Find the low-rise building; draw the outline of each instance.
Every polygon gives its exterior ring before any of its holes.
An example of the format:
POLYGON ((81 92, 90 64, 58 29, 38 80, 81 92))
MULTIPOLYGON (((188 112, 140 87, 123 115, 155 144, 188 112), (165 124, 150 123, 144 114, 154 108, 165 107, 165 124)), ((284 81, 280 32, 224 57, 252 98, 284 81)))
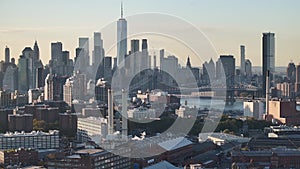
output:
POLYGON ((50 160, 47 164, 49 169, 63 168, 68 169, 72 169, 93 168, 106 168, 123 169, 127 169, 131 168, 131 163, 129 158, 116 155, 105 150, 101 149, 84 149, 82 150, 76 151, 75 153, 69 156, 65 156, 61 158, 55 158, 50 160))
POLYGON ((294 126, 295 127, 286 126, 280 125, 282 126, 273 126, 267 127, 264 129, 266 134, 268 135, 268 138, 283 138, 296 139, 300 139, 300 127, 294 126))
POLYGON ((4 134, 0 134, 0 149, 6 150, 9 149, 16 149, 21 147, 24 148, 45 149, 58 149, 59 147, 59 131, 55 130, 51 131, 47 132, 49 133, 38 131, 33 131, 29 133, 21 132, 8 133, 4 134))
POLYGON ((233 163, 232 167, 233 169, 238 168, 244 167, 249 168, 249 167, 256 168, 261 168, 265 167, 270 168, 300 168, 300 151, 295 149, 285 149, 279 148, 277 149, 268 150, 262 151, 233 151, 231 155, 232 163, 233 163))
POLYGON ((233 142, 242 143, 240 144, 247 143, 252 139, 250 138, 237 136, 229 134, 223 133, 199 133, 199 142, 202 142, 208 140, 212 141, 215 144, 220 146, 226 143, 233 142))
POLYGON ((296 109, 297 103, 296 105, 296 101, 288 100, 271 100, 273 101, 269 101, 269 113, 268 118, 269 120, 273 120, 273 122, 275 122, 288 125, 300 125, 300 112, 296 109))
POLYGON ((4 167, 5 167, 9 165, 19 165, 23 167, 24 166, 33 165, 37 165, 38 161, 38 153, 36 150, 32 149, 27 149, 19 148, 19 149, 1 150, 0 153, 0 164, 4 165, 4 167))
POLYGON ((152 119, 156 118, 156 114, 154 109, 149 109, 144 107, 140 107, 138 108, 130 109, 127 111, 128 115, 128 118, 136 119, 140 120, 141 119, 152 119))

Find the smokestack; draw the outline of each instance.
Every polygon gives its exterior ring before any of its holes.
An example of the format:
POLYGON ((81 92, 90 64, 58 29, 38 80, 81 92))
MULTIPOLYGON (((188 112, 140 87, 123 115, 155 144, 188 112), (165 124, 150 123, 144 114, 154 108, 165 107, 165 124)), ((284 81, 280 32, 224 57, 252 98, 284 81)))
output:
POLYGON ((127 124, 128 126, 127 121, 128 117, 127 110, 127 93, 123 88, 122 93, 122 132, 123 138, 125 138, 126 140, 128 133, 127 129, 128 130, 127 124))
POLYGON ((110 89, 108 89, 108 133, 109 135, 113 134, 114 119, 113 114, 113 91, 110 89))
POLYGON ((266 77, 266 117, 270 116, 269 115, 269 96, 270 88, 269 90, 270 86, 270 82, 269 77, 270 79, 270 73, 268 69, 266 77))

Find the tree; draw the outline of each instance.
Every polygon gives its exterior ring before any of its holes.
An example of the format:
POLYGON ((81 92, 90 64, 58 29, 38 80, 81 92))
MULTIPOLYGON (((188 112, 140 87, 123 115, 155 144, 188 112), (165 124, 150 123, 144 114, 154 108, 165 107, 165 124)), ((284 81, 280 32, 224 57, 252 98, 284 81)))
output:
POLYGON ((33 119, 33 130, 40 131, 45 131, 46 126, 45 121, 41 120, 33 119))

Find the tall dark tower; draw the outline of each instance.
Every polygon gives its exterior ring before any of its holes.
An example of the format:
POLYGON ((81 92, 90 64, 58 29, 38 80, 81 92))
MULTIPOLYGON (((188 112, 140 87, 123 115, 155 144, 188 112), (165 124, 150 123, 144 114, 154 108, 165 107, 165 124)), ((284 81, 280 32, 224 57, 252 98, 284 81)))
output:
POLYGON ((40 52, 39 54, 39 48, 37 42, 38 41, 35 41, 34 46, 34 54, 33 59, 34 61, 38 61, 40 58, 39 59, 40 55, 39 57, 40 52))
POLYGON ((270 75, 269 79, 270 83, 270 87, 273 86, 274 75, 275 69, 275 34, 273 33, 263 33, 262 42, 262 61, 263 65, 262 69, 263 79, 262 78, 263 84, 262 86, 263 90, 263 96, 267 95, 266 94, 266 77, 268 70, 270 75))
POLYGON ((148 51, 148 46, 147 39, 142 39, 142 52, 141 67, 142 69, 149 68, 150 68, 149 61, 150 63, 148 51))
POLYGON ((295 90, 296 96, 300 96, 300 62, 296 67, 296 77, 295 90))
POLYGON ((119 66, 123 67, 125 64, 124 62, 125 56, 127 52, 127 22, 125 18, 123 18, 123 5, 121 2, 121 17, 117 22, 117 66, 119 66))
POLYGON ((291 61, 288 65, 286 75, 288 79, 289 82, 291 83, 295 83, 296 79, 296 67, 294 63, 292 62, 291 61))
POLYGON ((9 63, 10 61, 10 50, 6 45, 5 52, 5 63, 9 63))
POLYGON ((188 55, 186 66, 187 68, 191 69, 192 66, 191 65, 189 56, 188 55))

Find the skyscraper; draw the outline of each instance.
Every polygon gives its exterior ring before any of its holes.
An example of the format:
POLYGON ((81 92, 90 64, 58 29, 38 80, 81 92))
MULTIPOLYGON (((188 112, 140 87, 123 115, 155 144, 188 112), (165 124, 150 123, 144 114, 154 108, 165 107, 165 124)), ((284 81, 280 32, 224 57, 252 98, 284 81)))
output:
POLYGON ((131 42, 131 52, 132 54, 139 51, 139 40, 137 39, 132 39, 131 42))
POLYGON ((106 56, 108 57, 104 57, 104 78, 106 81, 111 82, 112 74, 112 57, 106 56))
POLYGON ((163 70, 163 66, 164 54, 165 53, 163 48, 162 50, 161 48, 160 53, 160 70, 163 70))
POLYGON ((54 87, 53 76, 52 74, 48 74, 45 80, 44 93, 44 99, 47 100, 54 100, 54 87))
POLYGON ((300 62, 296 67, 296 79, 295 90, 296 96, 300 96, 300 62))
POLYGON ((61 42, 57 42, 55 43, 51 43, 51 60, 55 63, 63 62, 62 61, 62 44, 61 42))
POLYGON ((230 88, 234 86, 235 74, 235 58, 231 55, 221 55, 218 62, 219 62, 219 66, 218 64, 217 69, 221 69, 221 70, 217 72, 221 72, 221 76, 224 73, 226 77, 226 82, 227 88, 230 88), (223 67, 224 72, 222 74, 222 68, 223 67), (223 66, 221 68, 221 64, 223 66))
POLYGON ((39 55, 40 55, 39 50, 39 48, 37 42, 36 40, 34 44, 34 50, 33 48, 34 52, 33 60, 36 62, 40 60, 39 55))
POLYGON ((62 44, 61 42, 57 42, 55 43, 51 43, 51 55, 50 68, 53 74, 56 74, 61 75, 62 70, 63 60, 62 44))
POLYGON ((131 42, 131 47, 130 62, 129 67, 133 70, 131 71, 136 72, 137 70, 137 68, 140 62, 139 53, 140 48, 139 44, 139 40, 137 39, 132 39, 131 42))
POLYGON ((262 78, 263 84, 262 88, 263 93, 264 97, 266 93, 266 79, 267 71, 269 71, 270 75, 270 87, 272 86, 274 73, 275 71, 275 35, 276 34, 268 32, 270 33, 263 33, 262 42, 262 61, 263 65, 262 69, 263 79, 262 78))
POLYGON ((288 79, 289 82, 291 83, 295 83, 296 79, 296 67, 294 63, 292 62, 291 61, 288 65, 286 75, 288 79))
POLYGON ((101 33, 99 32, 94 32, 94 45, 93 58, 92 63, 93 69, 97 71, 95 80, 99 79, 104 77, 104 57, 103 40, 101 38, 101 33))
POLYGON ((39 48, 37 42, 38 41, 35 41, 33 50, 32 65, 33 63, 32 74, 33 83, 32 88, 36 88, 38 87, 37 82, 38 77, 36 76, 38 76, 37 71, 37 69, 42 68, 43 70, 43 65, 40 59, 40 55, 39 48))
POLYGON ((84 37, 80 37, 79 40, 79 48, 83 49, 84 54, 83 55, 83 56, 86 61, 85 66, 88 66, 90 64, 89 51, 89 38, 84 37))
POLYGON ((252 76, 252 64, 250 60, 248 58, 245 62, 245 68, 246 80, 249 82, 251 80, 252 76))
POLYGON ((123 4, 121 4, 121 17, 117 22, 117 62, 118 62, 117 66, 123 67, 125 64, 124 62, 125 56, 127 52, 127 22, 125 18, 123 18, 123 4))
POLYGON ((21 55, 18 61, 18 91, 23 92, 27 92, 29 88, 29 80, 28 82, 29 77, 28 64, 28 59, 24 57, 26 56, 21 55))
POLYGON ((101 38, 101 33, 99 32, 94 32, 94 51, 93 56, 92 65, 96 64, 97 65, 102 62, 104 61, 102 60, 104 56, 103 44, 103 40, 101 38))
POLYGON ((148 44, 147 39, 142 39, 142 57, 140 65, 142 69, 142 70, 146 68, 150 68, 150 64, 149 66, 150 63, 148 51, 148 44))
POLYGON ((10 61, 10 50, 6 45, 5 52, 5 63, 9 63, 10 61))
POLYGON ((242 45, 240 47, 241 56, 240 65, 240 72, 243 77, 245 74, 245 47, 246 46, 242 45))

